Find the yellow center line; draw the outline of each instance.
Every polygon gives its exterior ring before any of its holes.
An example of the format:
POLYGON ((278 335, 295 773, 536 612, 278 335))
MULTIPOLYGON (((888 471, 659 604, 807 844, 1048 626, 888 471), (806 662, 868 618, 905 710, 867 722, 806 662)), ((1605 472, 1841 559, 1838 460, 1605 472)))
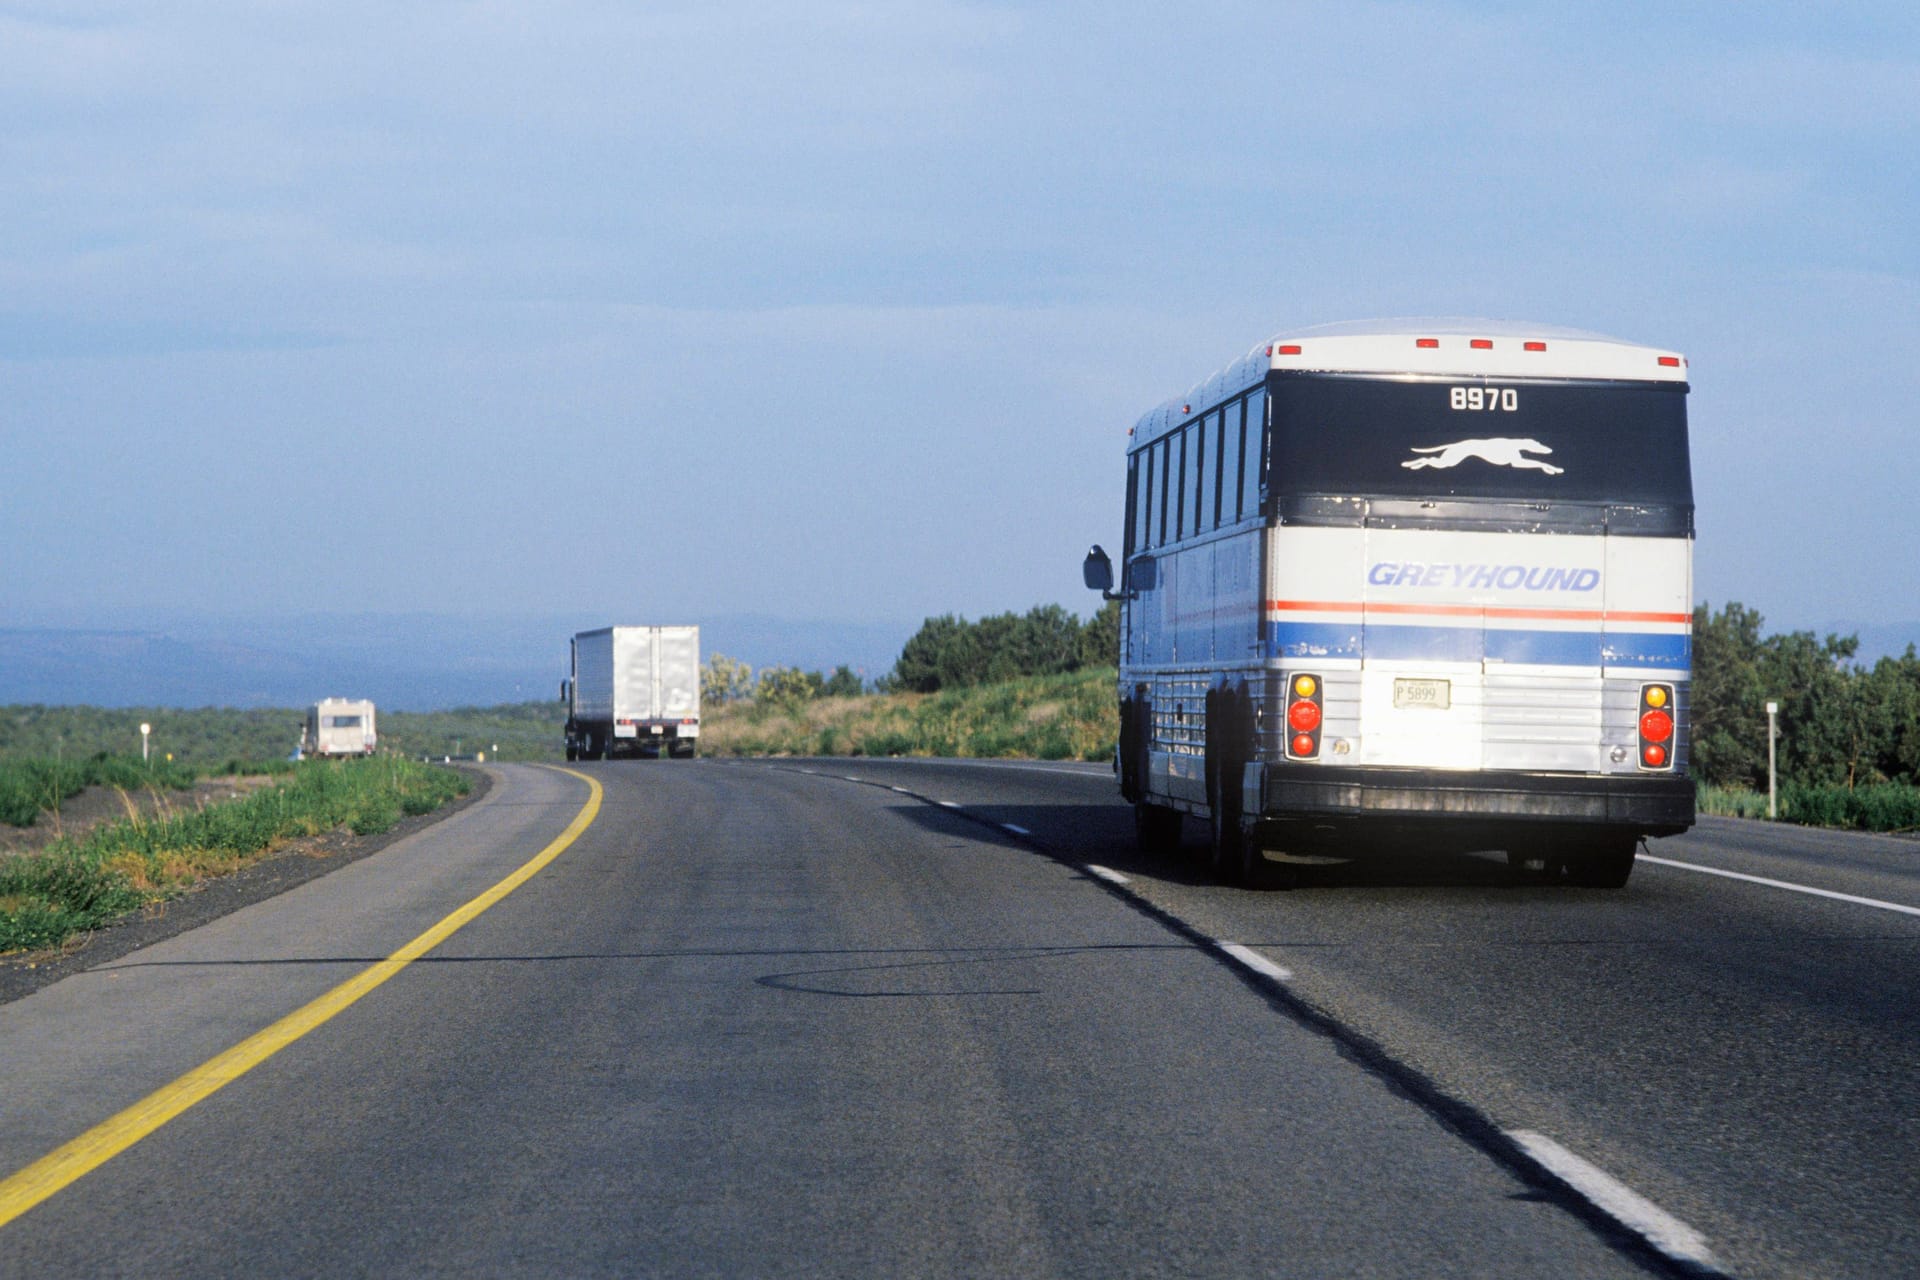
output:
POLYGON ((492 907, 559 856, 593 823, 601 807, 603 789, 597 781, 580 772, 556 769, 588 783, 588 801, 564 831, 533 858, 498 883, 448 915, 394 953, 0 1182, 0 1227, 103 1164, 339 1014, 492 907))

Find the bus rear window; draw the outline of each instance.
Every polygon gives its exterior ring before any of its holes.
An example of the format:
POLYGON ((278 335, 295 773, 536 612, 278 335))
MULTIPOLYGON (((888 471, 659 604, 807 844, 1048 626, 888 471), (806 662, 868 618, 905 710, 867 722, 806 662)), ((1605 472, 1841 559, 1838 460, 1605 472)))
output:
POLYGON ((1683 384, 1489 382, 1481 379, 1394 380, 1326 375, 1280 375, 1272 378, 1272 488, 1286 494, 1455 498, 1691 506, 1692 500, 1683 384))

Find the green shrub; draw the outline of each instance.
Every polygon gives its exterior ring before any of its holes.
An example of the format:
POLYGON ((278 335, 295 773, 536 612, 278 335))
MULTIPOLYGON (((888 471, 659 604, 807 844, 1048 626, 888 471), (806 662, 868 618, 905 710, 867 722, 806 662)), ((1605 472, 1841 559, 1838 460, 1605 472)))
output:
POLYGON ((1800 824, 1882 832, 1920 830, 1920 787, 1892 782, 1859 787, 1787 785, 1780 790, 1781 817, 1800 824))

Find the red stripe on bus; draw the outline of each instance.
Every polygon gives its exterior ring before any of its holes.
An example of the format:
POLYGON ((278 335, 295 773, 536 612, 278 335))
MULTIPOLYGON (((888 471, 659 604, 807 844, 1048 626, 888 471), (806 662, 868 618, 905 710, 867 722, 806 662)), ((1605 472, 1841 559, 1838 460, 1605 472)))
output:
POLYGON ((1264 602, 1267 612, 1375 613, 1393 615, 1426 615, 1512 619, 1537 619, 1681 624, 1690 622, 1692 616, 1687 613, 1561 609, 1432 604, 1334 602, 1277 600, 1264 602))

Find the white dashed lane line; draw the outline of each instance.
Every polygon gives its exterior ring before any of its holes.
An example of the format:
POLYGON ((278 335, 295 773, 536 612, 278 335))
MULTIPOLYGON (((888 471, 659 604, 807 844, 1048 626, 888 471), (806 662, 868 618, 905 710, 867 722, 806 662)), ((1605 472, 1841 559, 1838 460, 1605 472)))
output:
POLYGON ((1221 941, 1217 943, 1221 950, 1245 967, 1260 975, 1279 982, 1291 982, 1293 975, 1291 971, 1274 963, 1245 945, 1221 941))
MULTIPOLYGON (((1717 1265, 1702 1235, 1616 1179, 1544 1135, 1530 1130, 1509 1130, 1504 1132, 1534 1163, 1605 1214, 1629 1229, 1666 1257, 1712 1271, 1717 1265)), ((1920 909, 1641 854, 1642 861, 1919 916, 1920 909)), ((1218 949, 1247 970, 1277 983, 1292 983, 1295 974, 1244 944, 1217 940, 1218 949)), ((1088 874, 1117 886, 1130 886, 1130 878, 1103 865, 1083 864, 1088 874)), ((963 810, 961 803, 922 796, 905 787, 891 786, 887 789, 952 810, 963 810)), ((1019 837, 1031 837, 1030 830, 1012 823, 997 823, 1002 830, 1019 837)), ((867 780, 844 774, 845 781, 862 783, 867 780)))
POLYGON ((1707 1268, 1717 1265, 1702 1235, 1630 1188, 1546 1136, 1533 1131, 1515 1130, 1507 1133, 1531 1158, 1592 1204, 1645 1239, 1652 1247, 1669 1257, 1707 1268))

